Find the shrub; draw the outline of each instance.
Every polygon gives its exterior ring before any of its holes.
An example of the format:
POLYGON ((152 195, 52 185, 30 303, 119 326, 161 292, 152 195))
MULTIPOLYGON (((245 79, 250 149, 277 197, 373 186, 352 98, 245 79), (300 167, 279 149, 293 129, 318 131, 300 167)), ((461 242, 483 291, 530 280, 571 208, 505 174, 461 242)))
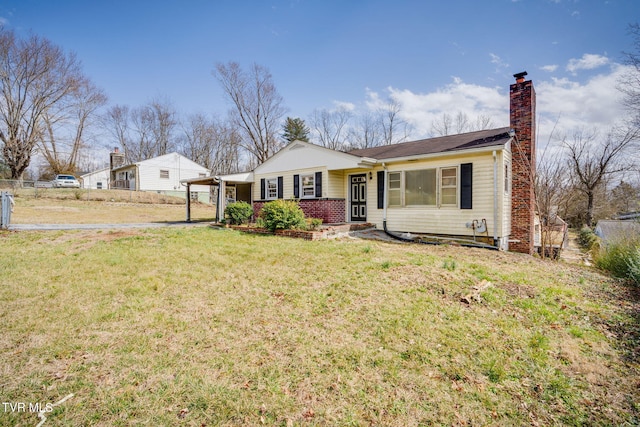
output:
POLYGON ((242 224, 246 222, 250 219, 253 214, 253 210, 252 206, 248 203, 243 201, 239 201, 229 204, 225 209, 225 217, 229 219, 229 223, 233 225, 238 225, 242 224))
POLYGON ((306 229, 312 231, 319 230, 321 225, 322 225, 323 220, 320 218, 307 218, 306 221, 306 229))
POLYGON ((636 286, 640 286, 640 245, 635 251, 631 253, 629 259, 627 259, 628 273, 629 278, 636 286))
POLYGON ((271 231, 275 231, 277 229, 306 229, 306 224, 304 214, 297 202, 279 199, 264 204, 259 214, 260 217, 264 223, 265 228, 271 231))
POLYGON ((585 226, 581 229, 579 233, 578 240, 581 246, 590 251, 594 245, 598 241, 598 237, 591 228, 585 226))
POLYGON ((601 269, 608 271, 616 277, 628 279, 636 284, 640 284, 640 239, 635 238, 609 244, 602 247, 595 260, 596 266, 601 269))

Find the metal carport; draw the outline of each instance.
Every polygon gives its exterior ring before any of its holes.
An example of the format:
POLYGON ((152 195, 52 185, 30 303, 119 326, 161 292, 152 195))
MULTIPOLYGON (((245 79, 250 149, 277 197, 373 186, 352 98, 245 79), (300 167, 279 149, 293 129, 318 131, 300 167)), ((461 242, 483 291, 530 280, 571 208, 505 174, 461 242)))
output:
MULTIPOLYGON (((205 177, 194 178, 182 180, 179 182, 183 185, 186 185, 186 222, 191 222, 191 200, 190 193, 191 185, 202 185, 215 186, 219 185, 219 181, 217 177, 213 176, 205 177)), ((218 207, 216 202, 216 220, 218 220, 218 207)))

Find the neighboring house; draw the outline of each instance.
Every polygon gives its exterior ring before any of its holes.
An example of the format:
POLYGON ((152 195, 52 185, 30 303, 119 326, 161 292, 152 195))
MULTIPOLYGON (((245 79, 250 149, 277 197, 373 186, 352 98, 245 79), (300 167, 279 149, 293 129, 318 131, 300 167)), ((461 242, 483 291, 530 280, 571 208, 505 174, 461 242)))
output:
POLYGON ((108 167, 92 172, 84 174, 80 176, 81 180, 82 187, 86 189, 108 189, 110 180, 110 169, 108 167))
POLYGON ((302 141, 294 141, 249 173, 223 176, 219 177, 220 187, 219 211, 223 212, 228 199, 252 202, 256 215, 264 203, 277 199, 297 199, 306 216, 322 219, 324 223, 369 222, 377 227, 394 231, 472 239, 482 238, 499 248, 533 254, 535 240, 533 186, 531 170, 535 165, 535 92, 531 81, 525 81, 523 73, 519 73, 510 89, 511 127, 506 127, 345 152, 336 151, 302 141))
POLYGON ((640 235, 640 224, 639 220, 630 219, 626 220, 599 220, 594 231, 596 235, 600 237, 604 245, 623 242, 627 240, 637 239, 640 235))
MULTIPOLYGON (((210 170, 175 152, 130 164, 124 164, 124 154, 115 149, 111 154, 110 188, 117 189, 154 192, 174 196, 185 197, 186 191, 186 186, 181 184, 181 180, 210 176, 210 170)), ((210 203, 210 187, 203 185, 195 185, 190 188, 190 196, 192 200, 198 200, 206 203, 210 203)))

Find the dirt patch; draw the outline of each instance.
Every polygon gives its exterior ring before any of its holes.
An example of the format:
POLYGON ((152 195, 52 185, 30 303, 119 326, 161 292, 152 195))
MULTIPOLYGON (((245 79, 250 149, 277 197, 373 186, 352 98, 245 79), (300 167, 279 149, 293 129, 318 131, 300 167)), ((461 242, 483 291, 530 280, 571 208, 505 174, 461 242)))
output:
POLYGON ((532 286, 507 282, 498 286, 503 289, 510 295, 514 297, 523 298, 534 298, 539 294, 536 288, 532 286))

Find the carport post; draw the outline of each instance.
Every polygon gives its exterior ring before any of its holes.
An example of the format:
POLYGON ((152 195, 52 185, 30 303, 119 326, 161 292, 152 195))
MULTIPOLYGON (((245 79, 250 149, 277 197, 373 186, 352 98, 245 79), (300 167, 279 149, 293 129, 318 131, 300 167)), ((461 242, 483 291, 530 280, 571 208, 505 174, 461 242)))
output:
POLYGON ((187 183, 186 186, 186 222, 191 222, 190 207, 190 183, 187 183))

